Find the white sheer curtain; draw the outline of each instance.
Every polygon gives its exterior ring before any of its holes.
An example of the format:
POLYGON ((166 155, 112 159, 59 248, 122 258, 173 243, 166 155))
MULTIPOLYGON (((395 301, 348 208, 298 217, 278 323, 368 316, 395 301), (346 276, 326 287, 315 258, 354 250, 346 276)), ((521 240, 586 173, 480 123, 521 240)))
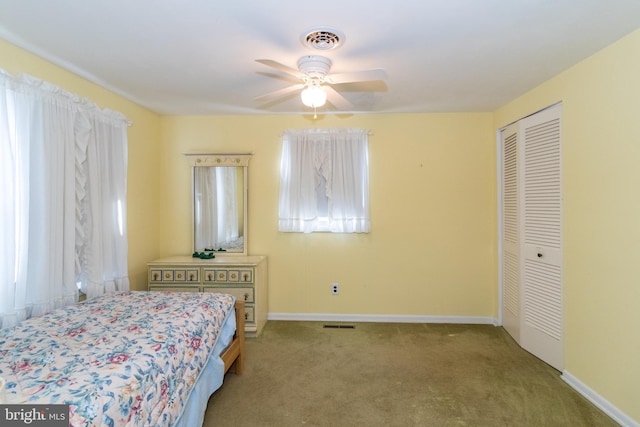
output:
POLYGON ((353 233, 365 233, 370 231, 369 204, 368 139, 368 130, 351 129, 312 129, 288 130, 283 133, 279 211, 279 230, 286 232, 304 232, 323 231, 353 233))
POLYGON ((121 114, 100 110, 93 104, 52 85, 28 76, 13 77, 0 69, 0 190, 2 207, 0 212, 0 323, 2 328, 10 327, 25 319, 77 302, 79 281, 90 297, 112 289, 128 289, 125 211, 127 122, 121 114))

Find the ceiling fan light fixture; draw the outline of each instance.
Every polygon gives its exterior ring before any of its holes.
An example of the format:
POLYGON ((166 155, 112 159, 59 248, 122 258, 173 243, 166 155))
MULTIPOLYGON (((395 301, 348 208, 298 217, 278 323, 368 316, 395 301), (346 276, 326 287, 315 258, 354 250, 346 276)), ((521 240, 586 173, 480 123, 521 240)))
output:
POLYGON ((321 86, 317 85, 311 85, 302 90, 301 95, 302 103, 307 106, 313 108, 317 108, 322 106, 326 103, 327 95, 325 91, 321 86))

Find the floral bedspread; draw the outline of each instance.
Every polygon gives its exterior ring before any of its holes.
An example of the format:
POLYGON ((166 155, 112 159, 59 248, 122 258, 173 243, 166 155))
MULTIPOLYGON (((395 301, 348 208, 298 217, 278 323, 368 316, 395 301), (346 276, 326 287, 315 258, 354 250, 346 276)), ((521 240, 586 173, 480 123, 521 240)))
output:
POLYGON ((228 314, 232 312, 234 298, 229 295, 202 293, 124 292, 91 300, 26 321, 15 328, 0 330, 0 374, 7 382, 6 399, 14 403, 70 404, 70 426, 169 426, 176 421, 194 383, 209 357, 210 352, 228 314))

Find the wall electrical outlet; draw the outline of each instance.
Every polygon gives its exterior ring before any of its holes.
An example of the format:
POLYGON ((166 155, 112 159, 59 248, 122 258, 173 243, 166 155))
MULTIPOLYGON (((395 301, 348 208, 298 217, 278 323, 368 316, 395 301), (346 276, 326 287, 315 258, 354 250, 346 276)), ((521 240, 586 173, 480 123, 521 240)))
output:
POLYGON ((334 295, 338 295, 339 293, 339 284, 337 283, 332 283, 331 286, 331 294, 334 295))

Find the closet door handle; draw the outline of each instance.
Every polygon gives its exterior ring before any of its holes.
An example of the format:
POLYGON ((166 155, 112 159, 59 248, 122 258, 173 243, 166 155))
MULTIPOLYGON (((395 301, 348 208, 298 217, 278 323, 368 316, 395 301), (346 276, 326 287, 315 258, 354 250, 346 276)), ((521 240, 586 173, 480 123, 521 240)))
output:
POLYGON ((543 254, 541 253, 537 253, 537 257, 540 258, 544 257, 543 256, 543 254))

